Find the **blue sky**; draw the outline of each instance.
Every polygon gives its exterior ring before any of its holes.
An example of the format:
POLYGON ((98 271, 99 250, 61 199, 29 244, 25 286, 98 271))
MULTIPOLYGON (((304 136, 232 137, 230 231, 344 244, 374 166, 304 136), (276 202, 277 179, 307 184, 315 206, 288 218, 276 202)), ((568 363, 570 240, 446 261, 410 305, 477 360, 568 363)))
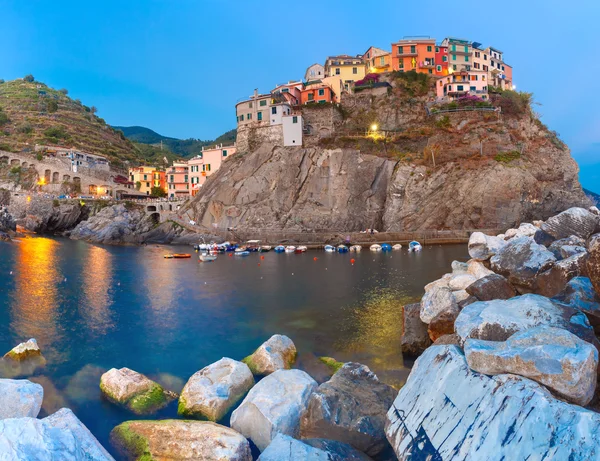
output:
POLYGON ((359 54, 372 45, 389 49, 390 43, 407 35, 430 35, 440 40, 448 35, 468 38, 504 50, 506 61, 514 67, 514 81, 520 90, 534 92, 543 121, 567 142, 581 167, 582 185, 600 193, 600 99, 598 88, 592 85, 600 71, 597 34, 600 0, 576 0, 570 3, 554 0, 528 0, 458 4, 435 0, 418 2, 399 0, 374 2, 325 0, 311 3, 264 0, 159 0, 48 1, 0 0, 2 21, 0 56, 0 77, 9 80, 30 73, 50 86, 69 89, 70 95, 98 108, 99 115, 114 125, 139 125, 149 127, 164 135, 182 138, 210 139, 235 126, 234 104, 257 88, 266 92, 278 83, 302 77, 307 66, 332 54, 359 54))

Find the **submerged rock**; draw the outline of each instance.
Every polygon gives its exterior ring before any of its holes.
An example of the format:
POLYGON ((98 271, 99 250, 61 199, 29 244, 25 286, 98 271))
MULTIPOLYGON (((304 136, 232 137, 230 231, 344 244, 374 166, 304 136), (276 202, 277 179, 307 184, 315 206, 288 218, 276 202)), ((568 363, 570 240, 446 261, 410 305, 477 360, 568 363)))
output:
POLYGON ((542 325, 563 328, 573 333, 582 339, 594 344, 597 344, 593 331, 585 315, 576 309, 556 303, 545 297, 532 294, 528 294, 505 300, 495 300, 473 303, 462 310, 455 322, 455 330, 462 344, 469 338, 481 339, 493 341, 505 341, 515 333, 542 325))
POLYGON ((41 385, 25 380, 0 379, 0 420, 8 418, 18 418, 27 417, 36 418, 40 411, 43 398, 43 389, 41 385))
POLYGON ((231 429, 212 422, 202 421, 162 420, 160 421, 127 421, 114 428, 110 435, 110 441, 120 455, 126 459, 137 460, 213 460, 252 461, 249 443, 242 435, 231 429))
POLYGON ((510 283, 522 292, 532 291, 537 275, 550 268, 556 261, 555 256, 543 246, 538 244, 530 237, 519 237, 508 242, 496 255, 491 258, 491 264, 492 268, 495 272, 507 277, 510 283))
POLYGON ((87 364, 75 373, 69 380, 65 389, 65 394, 68 396, 69 400, 77 404, 83 404, 86 402, 97 399, 98 391, 97 385, 102 376, 107 370, 104 368, 91 364, 87 364))
POLYGON ((333 358, 329 357, 318 357, 313 353, 307 352, 305 353, 299 354, 294 367, 305 372, 315 380, 319 384, 329 380, 333 374, 338 370, 335 368, 344 364, 337 361, 333 358))
POLYGON ((311 396, 306 411, 302 414, 300 432, 302 438, 313 438, 320 437, 347 443, 371 456, 375 456, 385 450, 388 445, 384 434, 385 414, 392 403, 396 392, 392 387, 380 382, 375 374, 370 371, 368 367, 355 363, 347 363, 327 382, 319 386, 311 396))
POLYGON ((517 294, 515 290, 506 278, 498 274, 491 274, 479 279, 465 289, 470 295, 474 296, 481 301, 487 301, 495 299, 508 299, 513 297, 517 294))
POLYGON ((182 416, 200 419, 207 419, 215 422, 221 420, 227 413, 250 389, 254 384, 254 376, 246 364, 227 358, 222 359, 204 368, 193 375, 186 384, 179 399, 178 414, 182 416))
POLYGON ((580 237, 586 239, 595 231, 599 223, 599 217, 593 213, 583 208, 573 207, 557 215, 550 218, 542 224, 541 229, 557 239, 561 239, 572 236, 580 237))
POLYGON ((281 369, 290 369, 296 359, 297 351, 295 346, 291 339, 286 336, 277 334, 273 336, 259 347, 253 354, 243 359, 242 362, 248 365, 253 374, 258 375, 266 375, 281 369))
POLYGON ((36 360, 45 362, 45 360, 38 345, 36 340, 32 338, 27 341, 16 346, 10 351, 4 355, 4 358, 19 362, 27 360, 36 360))
POLYGON ((49 460, 72 461, 115 461, 112 457, 101 445, 71 410, 64 408, 44 419, 28 418, 13 418, 0 420, 0 458, 13 461, 49 460))
POLYGON ((583 406, 587 405, 593 398, 597 380, 598 352, 594 346, 563 329, 545 326, 541 326, 516 333, 504 342, 469 339, 465 342, 464 349, 468 365, 473 370, 488 375, 495 375, 509 373, 529 378, 544 385, 566 399, 583 406))
POLYGON ((387 415, 386 434, 400 460, 419 460, 488 461, 537 459, 572 460, 596 459, 600 454, 595 435, 600 429, 600 414, 557 400, 542 386, 526 378, 506 374, 490 377, 470 370, 460 349, 454 346, 432 346, 418 359, 405 386, 401 389, 387 415))
POLYGON ((420 311, 421 307, 420 303, 404 305, 403 310, 403 328, 401 340, 402 355, 415 357, 420 355, 431 343, 428 333, 427 326, 420 318, 420 311))
POLYGON ((100 388, 102 392, 109 400, 126 408, 136 414, 141 415, 152 414, 164 407, 173 400, 177 398, 177 394, 165 390, 157 383, 143 375, 128 368, 117 369, 113 368, 102 375, 100 382, 100 388))
POLYGON ((253 441, 253 442, 262 452, 279 432, 294 437, 299 435, 300 416, 305 409, 309 399, 317 384, 308 374, 299 370, 278 370, 261 380, 250 391, 239 407, 234 411, 231 417, 231 427, 253 441))
POLYGON ((475 232, 470 235, 468 246, 468 250, 470 257, 476 260, 484 261, 490 258, 496 254, 507 244, 503 239, 493 236, 489 236, 480 232, 475 232))

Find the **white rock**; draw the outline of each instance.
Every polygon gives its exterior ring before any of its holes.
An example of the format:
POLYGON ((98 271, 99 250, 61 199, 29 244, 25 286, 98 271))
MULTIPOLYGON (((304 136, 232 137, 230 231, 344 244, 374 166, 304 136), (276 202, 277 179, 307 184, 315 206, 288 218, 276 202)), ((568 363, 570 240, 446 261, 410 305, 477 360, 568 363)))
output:
POLYGON ((455 261, 451 262, 452 272, 455 275, 467 273, 468 269, 468 264, 463 262, 455 261))
POLYGON ((15 418, 0 420, 0 459, 15 461, 19 460, 26 461, 59 461, 115 461, 112 457, 100 444, 84 425, 77 418, 71 410, 64 408, 43 419, 27 418, 15 418))
POLYGON ((243 360, 255 375, 266 375, 282 369, 289 369, 295 361, 297 354, 296 347, 290 338, 286 336, 277 334, 273 336, 259 347, 254 353, 243 360))
POLYGON ((300 416, 305 409, 310 396, 317 386, 316 381, 303 371, 295 369, 291 370, 279 370, 269 375, 253 387, 241 404, 233 413, 231 419, 231 427, 253 441, 262 452, 279 432, 295 438, 299 432, 300 416))
POLYGON ((4 358, 11 359, 15 361, 20 361, 30 359, 42 359, 42 354, 37 342, 33 337, 27 341, 16 346, 12 350, 5 354, 4 358))
POLYGON ((489 275, 493 274, 494 272, 486 268, 482 262, 475 260, 470 260, 467 262, 468 268, 468 273, 474 276, 478 280, 489 275))
POLYGON ((490 377, 470 370, 460 349, 455 346, 432 346, 417 360, 406 383, 399 393, 388 413, 387 436, 400 460, 500 461, 505 460, 582 460, 597 459, 600 455, 596 434, 600 431, 600 414, 557 400, 543 387, 531 380, 513 375, 501 375, 490 377))
POLYGON ((565 329, 588 341, 593 340, 593 330, 584 314, 572 308, 554 303, 549 299, 540 295, 529 294, 505 300, 497 300, 476 302, 465 307, 458 316, 455 322, 455 330, 461 345, 469 338, 483 339, 494 341, 504 341, 517 332, 543 325, 551 326, 565 329))
POLYGON ((600 215, 600 211, 596 206, 592 206, 588 208, 589 209, 587 210, 596 215, 600 215))
POLYGON ((485 235, 481 232, 474 232, 470 237, 468 245, 468 252, 472 259, 479 260, 486 260, 495 255, 506 243, 503 239, 497 237, 485 235))
POLYGON ((0 379, 0 419, 28 417, 36 418, 40 411, 43 398, 43 389, 41 385, 24 380, 0 379))
POLYGON ((454 276, 449 282, 449 288, 453 291, 463 290, 473 283, 478 279, 470 274, 464 273, 466 274, 462 274, 454 276))
POLYGON ((258 458, 259 461, 294 461, 299 460, 330 461, 329 454, 325 451, 306 444, 287 435, 282 434, 278 434, 258 458))
POLYGON ((513 238, 517 238, 525 236, 526 237, 533 237, 539 228, 534 225, 529 223, 523 223, 516 229, 510 229, 505 232, 504 237, 505 240, 509 240, 513 238))
POLYGON ((254 377, 247 365, 229 358, 222 359, 204 368, 196 373, 189 379, 180 395, 178 413, 184 417, 203 418, 213 421, 218 421, 222 419, 233 405, 237 403, 250 389, 254 384, 254 377))
POLYGON ((420 317, 423 322, 429 324, 433 318, 437 316, 440 313, 446 311, 458 311, 458 306, 452 291, 448 288, 440 285, 429 289, 424 295, 421 300, 421 304, 420 317))
POLYGON ((443 287, 448 288, 449 284, 449 280, 454 276, 451 274, 444 274, 441 278, 432 282, 431 282, 424 287, 425 292, 427 292, 435 288, 439 287, 443 287))
POLYGON ((457 304, 469 298, 470 294, 465 290, 460 290, 452 292, 453 297, 457 304))
POLYGON ((585 406, 592 400, 596 386, 598 361, 598 352, 595 347, 565 330, 544 325, 516 333, 504 342, 469 339, 465 342, 464 348, 468 365, 472 370, 489 375, 509 373, 529 378, 544 385, 563 397, 577 404, 585 406))

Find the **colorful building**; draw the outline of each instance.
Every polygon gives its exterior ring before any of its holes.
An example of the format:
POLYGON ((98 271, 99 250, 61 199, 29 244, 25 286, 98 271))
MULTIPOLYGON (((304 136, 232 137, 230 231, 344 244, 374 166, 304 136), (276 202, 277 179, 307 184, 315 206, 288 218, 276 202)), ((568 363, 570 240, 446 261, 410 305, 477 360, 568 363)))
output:
POLYGON ((173 162, 172 166, 168 168, 166 172, 168 197, 173 198, 184 198, 190 195, 189 174, 189 168, 188 163, 184 161, 173 162))
POLYGON ((287 83, 279 85, 270 92, 274 96, 281 95, 289 104, 294 106, 300 104, 300 95, 305 83, 301 81, 291 81, 287 83))
POLYGON ((314 103, 330 103, 335 102, 336 98, 334 93, 331 87, 320 80, 313 80, 315 81, 306 82, 304 88, 301 93, 301 103, 302 105, 314 103))
POLYGON ((236 145, 224 146, 222 144, 211 148, 205 147, 202 148, 202 152, 197 156, 188 161, 189 173, 189 195, 195 196, 208 177, 217 171, 221 167, 222 163, 235 154, 237 150, 236 145))
POLYGON ((139 166, 141 167, 129 168, 129 177, 130 181, 134 184, 138 191, 144 194, 149 195, 151 194, 151 190, 154 185, 154 173, 157 168, 150 166, 139 166))
POLYGON ((316 63, 307 68, 306 73, 305 71, 304 81, 310 81, 318 79, 321 79, 325 77, 325 69, 323 65, 316 63))
POLYGON ((472 42, 462 39, 449 37, 442 40, 441 47, 448 47, 448 53, 449 71, 450 73, 454 72, 471 71, 473 63, 472 42))
POLYGON ((361 56, 338 55, 340 56, 331 56, 327 58, 325 65, 325 77, 338 77, 342 80, 345 90, 348 91, 350 83, 360 80, 366 76, 365 65, 361 56))
POLYGON ((436 67, 435 70, 435 75, 439 76, 443 76, 448 75, 449 71, 448 60, 448 47, 438 44, 435 48, 435 63, 436 67))
POLYGON ((417 37, 411 38, 409 37, 392 44, 392 51, 391 64, 392 70, 405 72, 413 70, 420 73, 433 74, 435 69, 436 43, 435 39, 428 37, 417 37))
POLYGON ((366 73, 378 73, 389 72, 392 66, 391 63, 391 53, 382 49, 371 46, 363 55, 363 59, 365 63, 366 67, 366 73))
POLYGON ((471 70, 471 71, 464 71, 454 72, 446 76, 440 77, 436 82, 436 96, 439 101, 451 101, 466 95, 476 96, 484 100, 488 100, 488 83, 487 72, 471 70))
POLYGON ((254 95, 247 99, 236 104, 236 110, 237 126, 240 127, 246 125, 260 126, 269 124, 269 117, 272 98, 271 94, 259 94, 257 90, 255 90, 254 95))
POLYGON ((483 48, 480 44, 475 42, 473 45, 473 69, 487 72, 489 85, 499 87, 503 89, 512 89, 513 85, 512 80, 512 67, 503 62, 503 52, 495 48, 491 47, 483 48))
POLYGON ((165 171, 161 170, 155 169, 153 173, 153 187, 156 187, 161 189, 167 193, 166 175, 165 171))

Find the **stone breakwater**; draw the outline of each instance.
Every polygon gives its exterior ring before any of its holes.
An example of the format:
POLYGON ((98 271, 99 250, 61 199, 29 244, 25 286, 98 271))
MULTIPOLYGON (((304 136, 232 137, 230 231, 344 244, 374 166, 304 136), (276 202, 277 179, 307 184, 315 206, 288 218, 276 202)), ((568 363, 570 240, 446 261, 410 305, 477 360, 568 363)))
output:
MULTIPOLYGON (((399 391, 383 383, 363 364, 338 362, 326 356, 298 369, 296 346, 290 338, 275 334, 242 360, 224 358, 193 373, 179 393, 172 392, 141 373, 127 368, 114 368, 101 375, 97 384, 106 404, 118 407, 132 418, 114 427, 110 435, 110 447, 103 448, 71 411, 64 408, 43 419, 37 419, 44 397, 43 388, 25 379, 0 379, 0 458, 21 459, 112 460, 107 448, 119 459, 320 460, 457 460, 548 459, 588 460, 600 458, 596 435, 600 427, 598 375, 600 320, 600 212, 596 209, 571 208, 543 222, 525 223, 500 235, 471 234, 468 248, 471 259, 466 263, 454 261, 450 273, 427 285, 420 303, 405 306, 402 332, 403 354, 418 356, 406 384, 399 391), (152 419, 158 410, 170 419, 152 419)), ((13 377, 29 376, 47 363, 34 339, 17 346, 0 360, 0 371, 13 377)))

